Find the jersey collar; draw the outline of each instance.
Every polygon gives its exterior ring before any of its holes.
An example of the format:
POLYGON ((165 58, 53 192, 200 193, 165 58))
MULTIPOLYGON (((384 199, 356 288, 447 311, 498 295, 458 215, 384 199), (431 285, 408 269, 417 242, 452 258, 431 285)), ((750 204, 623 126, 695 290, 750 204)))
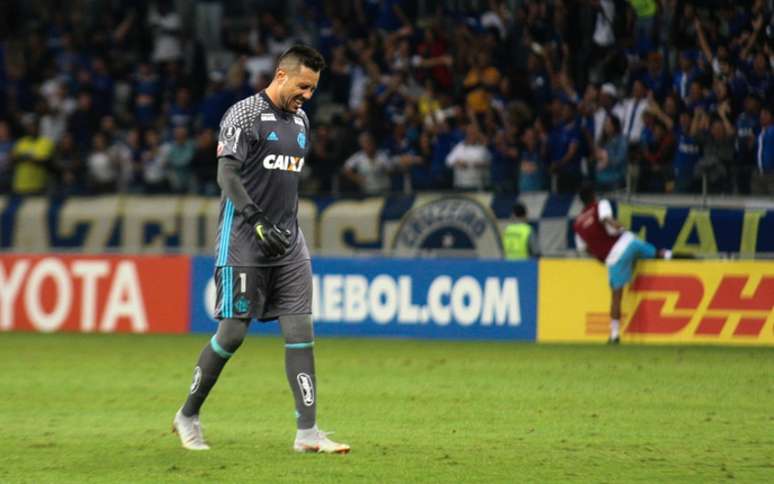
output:
POLYGON ((267 94, 265 90, 261 90, 259 94, 267 103, 274 113, 284 119, 289 119, 293 114, 282 109, 275 105, 267 94))

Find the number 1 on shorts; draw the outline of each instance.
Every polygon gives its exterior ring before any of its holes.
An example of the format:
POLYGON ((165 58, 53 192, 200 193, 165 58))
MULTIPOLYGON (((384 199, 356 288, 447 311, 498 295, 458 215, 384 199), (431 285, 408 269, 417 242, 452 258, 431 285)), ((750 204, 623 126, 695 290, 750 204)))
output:
POLYGON ((240 292, 244 293, 245 291, 246 293, 246 273, 242 272, 240 274, 239 272, 240 286, 240 292))

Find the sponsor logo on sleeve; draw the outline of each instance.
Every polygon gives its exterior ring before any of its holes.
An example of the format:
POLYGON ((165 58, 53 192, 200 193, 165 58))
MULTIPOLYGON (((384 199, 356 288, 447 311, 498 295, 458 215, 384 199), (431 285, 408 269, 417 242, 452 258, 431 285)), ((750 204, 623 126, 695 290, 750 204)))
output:
POLYGON ((227 126, 225 129, 224 134, 224 138, 227 140, 233 139, 237 141, 241 132, 241 129, 234 126, 227 126))
POLYGON ((220 156, 231 153, 236 153, 239 140, 241 133, 241 128, 233 126, 227 126, 222 129, 222 140, 219 140, 217 151, 217 155, 220 156))

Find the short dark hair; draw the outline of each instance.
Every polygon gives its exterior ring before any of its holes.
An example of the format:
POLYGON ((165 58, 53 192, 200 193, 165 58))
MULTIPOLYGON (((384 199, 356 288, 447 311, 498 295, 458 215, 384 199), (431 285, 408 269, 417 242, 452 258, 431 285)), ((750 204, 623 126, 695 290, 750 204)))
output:
POLYGON ((581 187, 579 192, 579 196, 583 204, 587 205, 595 201, 596 197, 594 187, 592 183, 586 182, 581 187))
POLYGON ((527 216, 527 213, 526 208, 524 204, 518 201, 514 203, 512 208, 512 212, 514 216, 519 218, 523 218, 527 216))
POLYGON ((298 44, 291 47, 281 54, 278 60, 277 67, 281 66, 283 63, 296 62, 316 72, 322 71, 325 67, 325 61, 321 54, 316 50, 310 47, 300 44, 298 44))

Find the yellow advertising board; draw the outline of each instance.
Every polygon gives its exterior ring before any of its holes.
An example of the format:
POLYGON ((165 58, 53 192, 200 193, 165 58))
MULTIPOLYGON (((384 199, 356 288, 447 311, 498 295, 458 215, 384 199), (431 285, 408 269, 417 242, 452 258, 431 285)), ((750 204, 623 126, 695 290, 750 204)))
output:
MULTIPOLYGON (((621 322, 623 342, 654 343, 663 344, 674 343, 774 345, 774 261, 671 261, 649 260, 638 262, 634 276, 624 293, 621 322)), ((593 260, 558 260, 546 259, 540 261, 539 282, 538 340, 543 342, 606 341, 609 330, 610 293, 606 267, 593 260)))

